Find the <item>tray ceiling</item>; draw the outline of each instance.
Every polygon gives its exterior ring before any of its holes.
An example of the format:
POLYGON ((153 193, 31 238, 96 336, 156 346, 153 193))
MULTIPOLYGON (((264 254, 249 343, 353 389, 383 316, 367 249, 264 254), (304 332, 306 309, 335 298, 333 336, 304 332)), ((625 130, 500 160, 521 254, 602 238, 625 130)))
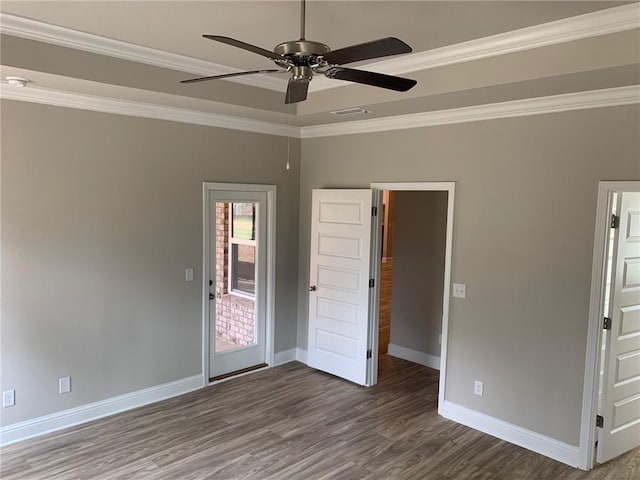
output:
MULTIPOLYGON (((356 85, 325 89, 332 81, 314 77, 309 100, 294 107, 283 105, 286 75, 264 82, 268 89, 225 80, 179 86, 179 80, 203 73, 209 68, 243 69, 268 68, 273 64, 261 57, 201 38, 202 33, 226 35, 267 48, 299 36, 299 1, 254 1, 68 2, 2 1, 3 20, 35 19, 37 25, 63 27, 80 38, 86 33, 186 59, 185 65, 197 65, 200 70, 139 62, 75 48, 22 34, 2 32, 2 76, 18 74, 32 78, 33 86, 163 104, 277 122, 308 125, 345 121, 327 112, 360 105, 374 111, 374 116, 398 115, 436 108, 440 109, 589 89, 638 84, 638 28, 630 29, 522 51, 442 65, 404 74, 420 82, 408 95, 356 85)), ((637 9, 637 2, 562 1, 546 2, 474 1, 315 1, 307 2, 307 38, 324 42, 335 48, 388 36, 400 37, 414 48, 413 58, 451 46, 557 21, 627 5, 637 9)), ((377 70, 399 67, 394 63, 372 67, 377 70)))

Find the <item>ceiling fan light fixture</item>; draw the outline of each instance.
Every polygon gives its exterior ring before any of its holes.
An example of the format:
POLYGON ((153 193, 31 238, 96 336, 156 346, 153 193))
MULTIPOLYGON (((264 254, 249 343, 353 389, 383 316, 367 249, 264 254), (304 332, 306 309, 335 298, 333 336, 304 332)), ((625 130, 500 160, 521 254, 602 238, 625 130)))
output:
POLYGON ((353 115, 368 114, 373 112, 360 107, 353 107, 355 108, 341 109, 343 110, 332 111, 329 113, 339 116, 346 116, 353 115))

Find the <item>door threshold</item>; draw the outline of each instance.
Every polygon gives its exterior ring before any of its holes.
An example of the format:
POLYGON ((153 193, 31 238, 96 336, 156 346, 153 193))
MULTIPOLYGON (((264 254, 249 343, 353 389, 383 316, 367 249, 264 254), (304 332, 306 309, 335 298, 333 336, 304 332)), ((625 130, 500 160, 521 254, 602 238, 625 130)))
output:
POLYGON ((260 364, 256 365, 217 376, 209 378, 209 382, 215 382, 229 378, 235 376, 247 373, 256 370, 264 368, 268 366, 265 362, 260 364))

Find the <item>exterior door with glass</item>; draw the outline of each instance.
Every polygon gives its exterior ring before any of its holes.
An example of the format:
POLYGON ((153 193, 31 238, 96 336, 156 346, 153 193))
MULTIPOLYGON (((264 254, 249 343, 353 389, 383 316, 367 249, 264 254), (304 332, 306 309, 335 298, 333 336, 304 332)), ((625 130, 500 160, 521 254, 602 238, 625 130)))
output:
POLYGON ((265 364, 266 340, 266 221, 267 192, 212 190, 209 194, 210 227, 209 238, 210 279, 209 284, 209 375, 211 379, 265 364))

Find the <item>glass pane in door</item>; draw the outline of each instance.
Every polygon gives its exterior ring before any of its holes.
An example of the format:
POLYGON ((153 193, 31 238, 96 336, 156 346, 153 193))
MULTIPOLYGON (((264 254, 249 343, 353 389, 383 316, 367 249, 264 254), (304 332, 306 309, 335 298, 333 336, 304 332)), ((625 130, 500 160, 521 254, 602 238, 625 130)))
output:
POLYGON ((230 278, 231 288, 231 292, 238 292, 249 295, 255 295, 255 272, 256 268, 255 261, 255 245, 231 244, 231 250, 232 274, 230 278))
POLYGON ((256 223, 258 211, 257 203, 248 203, 217 202, 216 206, 215 285, 215 352, 220 353, 257 344, 257 337, 255 295, 256 291, 256 223))

